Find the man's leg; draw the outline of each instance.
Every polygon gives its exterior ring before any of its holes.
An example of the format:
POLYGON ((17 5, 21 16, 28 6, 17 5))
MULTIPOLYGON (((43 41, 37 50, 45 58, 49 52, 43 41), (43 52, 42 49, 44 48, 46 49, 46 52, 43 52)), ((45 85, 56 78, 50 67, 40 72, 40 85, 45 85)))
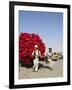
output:
POLYGON ((35 62, 35 71, 38 71, 39 62, 38 57, 35 62))
POLYGON ((38 65, 39 64, 35 65, 35 71, 38 71, 38 65))
POLYGON ((51 59, 48 59, 49 62, 49 66, 50 70, 53 70, 53 63, 51 59))
POLYGON ((35 71, 35 58, 33 61, 33 71, 35 71))

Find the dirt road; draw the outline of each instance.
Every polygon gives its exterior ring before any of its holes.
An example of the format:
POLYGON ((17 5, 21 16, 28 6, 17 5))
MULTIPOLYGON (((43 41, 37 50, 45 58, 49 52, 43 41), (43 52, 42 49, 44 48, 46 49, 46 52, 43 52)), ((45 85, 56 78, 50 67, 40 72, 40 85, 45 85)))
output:
MULTIPOLYGON (((54 61, 54 67, 52 72, 50 69, 43 65, 41 65, 40 70, 39 68, 38 72, 33 72, 33 69, 32 68, 20 67, 19 78, 20 79, 26 79, 39 78, 44 78, 57 77, 62 77, 63 75, 63 60, 61 59, 57 61, 54 61)), ((43 63, 45 62, 40 62, 43 63)))

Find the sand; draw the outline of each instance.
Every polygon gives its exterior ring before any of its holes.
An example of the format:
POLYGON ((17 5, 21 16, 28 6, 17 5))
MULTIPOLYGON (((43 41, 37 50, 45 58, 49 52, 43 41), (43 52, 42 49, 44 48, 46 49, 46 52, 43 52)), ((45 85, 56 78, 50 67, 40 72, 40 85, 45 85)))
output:
POLYGON ((61 59, 57 61, 53 61, 54 63, 53 67, 53 71, 51 71, 47 66, 49 65, 45 65, 45 62, 39 62, 41 63, 41 67, 39 68, 38 72, 33 72, 33 69, 32 68, 20 67, 19 70, 20 68, 19 75, 19 79, 26 79, 39 78, 44 78, 57 77, 62 77, 63 75, 63 60, 61 59), (43 65, 42 66, 42 64, 43 64, 43 65))

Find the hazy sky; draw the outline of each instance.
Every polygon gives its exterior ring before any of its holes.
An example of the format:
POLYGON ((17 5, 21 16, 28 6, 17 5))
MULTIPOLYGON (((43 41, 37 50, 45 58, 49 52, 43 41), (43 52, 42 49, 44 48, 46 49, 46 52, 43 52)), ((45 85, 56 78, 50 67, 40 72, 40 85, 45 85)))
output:
POLYGON ((59 50, 62 51, 63 45, 63 13, 51 12, 42 12, 34 11, 36 12, 32 11, 19 11, 19 29, 20 33, 23 32, 33 33, 37 33, 41 38, 43 41, 47 46, 47 47, 51 47, 55 50, 59 50))

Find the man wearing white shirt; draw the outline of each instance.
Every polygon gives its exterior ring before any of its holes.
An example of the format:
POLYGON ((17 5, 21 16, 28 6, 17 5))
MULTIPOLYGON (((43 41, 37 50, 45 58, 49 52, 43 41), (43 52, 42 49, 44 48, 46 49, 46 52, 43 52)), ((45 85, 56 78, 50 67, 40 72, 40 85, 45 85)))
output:
POLYGON ((35 45, 34 47, 35 49, 32 54, 34 56, 33 65, 34 63, 33 67, 34 71, 38 71, 39 61, 40 51, 38 49, 38 45, 35 45))
POLYGON ((46 53, 47 59, 48 63, 49 61, 49 66, 50 70, 53 70, 53 66, 54 62, 52 61, 52 57, 51 59, 53 53, 52 52, 52 48, 49 48, 49 52, 46 53))

